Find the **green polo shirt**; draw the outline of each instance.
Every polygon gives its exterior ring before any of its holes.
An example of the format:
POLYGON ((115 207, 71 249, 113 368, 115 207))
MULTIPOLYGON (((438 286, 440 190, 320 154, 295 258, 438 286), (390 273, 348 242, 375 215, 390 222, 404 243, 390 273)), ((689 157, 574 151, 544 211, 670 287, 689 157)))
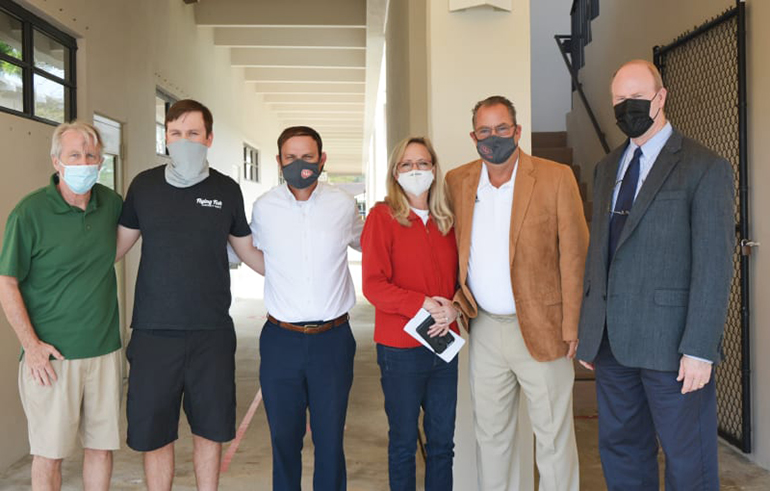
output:
POLYGON ((120 348, 119 319, 114 261, 116 252, 116 228, 122 205, 121 197, 108 188, 99 184, 95 184, 85 211, 67 204, 57 189, 58 176, 53 175, 49 185, 34 192, 22 199, 9 215, 6 225, 0 257, 0 275, 17 277, 25 305, 36 333, 41 340, 54 346, 67 359, 89 358, 106 354, 120 348))

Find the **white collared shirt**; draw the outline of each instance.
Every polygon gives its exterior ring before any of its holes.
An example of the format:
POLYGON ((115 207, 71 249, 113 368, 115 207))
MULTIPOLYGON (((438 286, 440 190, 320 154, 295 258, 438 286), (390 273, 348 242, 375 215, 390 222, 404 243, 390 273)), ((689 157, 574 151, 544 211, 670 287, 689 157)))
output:
POLYGON ((510 227, 515 179, 518 167, 517 160, 510 180, 496 189, 490 182, 486 163, 482 163, 481 173, 477 190, 473 217, 467 283, 479 307, 490 313, 500 315, 510 315, 516 312, 511 281, 510 258, 510 227))
MULTIPOLYGON (((636 198, 654 163, 665 144, 668 140, 673 132, 671 124, 668 121, 661 130, 641 146, 642 154, 640 158, 639 177, 634 197, 636 198)), ((635 144, 631 139, 621 159, 616 178, 616 184, 613 191, 612 209, 614 209, 615 204, 622 180, 636 150, 639 146, 635 144)))
POLYGON ((289 322, 330 321, 349 311, 355 304, 355 291, 347 261, 347 246, 360 250, 360 236, 363 225, 354 199, 339 188, 320 182, 307 201, 297 201, 286 184, 273 188, 254 202, 251 226, 255 246, 263 251, 265 256, 265 277, 264 300, 268 312, 280 321, 289 322))

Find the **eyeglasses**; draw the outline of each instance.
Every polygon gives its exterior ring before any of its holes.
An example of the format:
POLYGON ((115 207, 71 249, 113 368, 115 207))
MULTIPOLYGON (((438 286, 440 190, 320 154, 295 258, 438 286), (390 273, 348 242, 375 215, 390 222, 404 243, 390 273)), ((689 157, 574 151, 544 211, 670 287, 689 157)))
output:
POLYGON ((434 165, 431 161, 419 160, 417 161, 404 161, 397 164, 397 168, 400 173, 408 172, 416 168, 420 170, 430 170, 434 165))
POLYGON ((515 131, 516 127, 515 125, 509 125, 504 123, 493 128, 487 127, 480 127, 474 130, 474 133, 478 140, 482 140, 487 138, 493 134, 502 137, 508 137, 512 136, 515 131))

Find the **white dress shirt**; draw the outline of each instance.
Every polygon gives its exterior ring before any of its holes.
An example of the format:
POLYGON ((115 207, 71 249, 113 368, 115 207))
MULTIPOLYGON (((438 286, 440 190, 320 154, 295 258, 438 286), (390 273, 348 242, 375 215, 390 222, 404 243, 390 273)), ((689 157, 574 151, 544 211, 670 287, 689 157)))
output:
POLYGON ((515 179, 518 167, 517 160, 510 180, 497 188, 490 183, 486 163, 482 163, 481 173, 477 190, 473 217, 467 283, 479 307, 490 313, 498 315, 514 315, 516 311, 511 281, 510 258, 510 226, 515 179))
POLYGON ((320 182, 307 201, 297 201, 286 184, 273 188, 254 202, 251 226, 255 246, 263 251, 265 256, 265 278, 264 301, 268 312, 280 321, 293 323, 332 320, 349 311, 355 304, 355 291, 347 261, 347 246, 360 250, 360 236, 363 225, 354 199, 339 188, 320 182))
MULTIPOLYGON (((673 131, 671 124, 667 122, 665 126, 649 140, 641 146, 642 152, 640 159, 639 177, 634 197, 636 198, 654 163, 665 144, 670 137, 673 131)), ((639 146, 635 144, 631 139, 621 159, 616 178, 616 184, 613 191, 612 209, 614 209, 615 204, 622 180, 636 150, 639 146)))

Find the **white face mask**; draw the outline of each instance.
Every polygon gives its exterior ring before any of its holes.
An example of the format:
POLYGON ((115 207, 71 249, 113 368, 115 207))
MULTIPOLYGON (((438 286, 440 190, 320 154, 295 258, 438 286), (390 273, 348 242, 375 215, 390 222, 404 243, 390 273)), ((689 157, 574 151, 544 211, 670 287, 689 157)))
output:
POLYGON ((424 192, 428 191, 434 179, 434 175, 432 170, 412 170, 407 172, 398 174, 397 180, 399 184, 406 193, 415 197, 421 196, 424 192))

